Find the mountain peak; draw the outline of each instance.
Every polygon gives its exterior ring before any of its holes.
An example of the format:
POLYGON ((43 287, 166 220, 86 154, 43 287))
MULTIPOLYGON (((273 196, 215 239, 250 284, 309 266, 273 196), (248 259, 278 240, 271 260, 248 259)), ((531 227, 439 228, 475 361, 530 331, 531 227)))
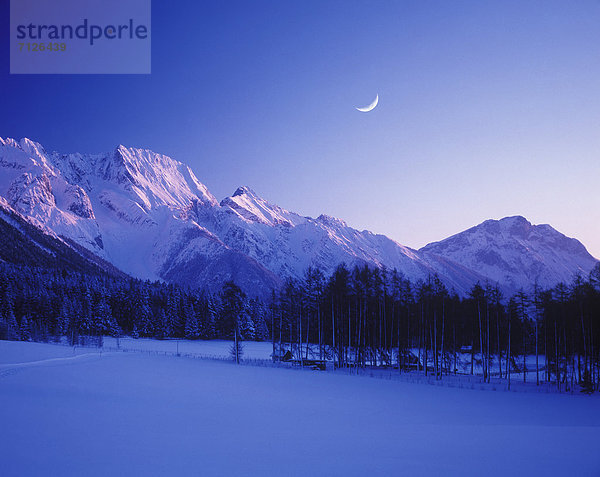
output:
POLYGON ((531 225, 531 222, 528 220, 523 216, 519 215, 514 215, 516 216, 509 216, 499 219, 498 222, 515 224, 527 224, 531 225))
POLYGON ((342 228, 344 228, 348 227, 347 223, 343 220, 335 217, 324 214, 321 214, 316 220, 326 225, 331 226, 342 228))
MULTIPOLYGON (((208 190, 204 184, 200 183, 189 167, 180 162, 175 160, 168 156, 145 149, 129 147, 119 144, 113 153, 115 164, 120 182, 126 181, 130 182, 136 187, 136 191, 146 206, 163 205, 178 206, 184 208, 188 206, 191 201, 198 199, 204 204, 211 205, 216 205, 217 201, 208 190)), ((110 155, 106 161, 109 166, 111 162, 110 155)))
POLYGON ((532 225, 532 223, 524 217, 520 215, 516 215, 514 216, 509 216, 499 219, 489 219, 467 230, 467 231, 484 230, 493 233, 500 233, 504 234, 517 235, 525 237, 537 226, 532 225))
POLYGON ((18 141, 13 138, 8 137, 4 138, 0 137, 0 145, 11 147, 19 149, 22 149, 18 141))
POLYGON ((18 141, 16 139, 7 137, 8 138, 4 138, 0 137, 0 144, 7 146, 10 146, 26 151, 26 152, 32 149, 40 150, 43 151, 44 149, 40 144, 26 137, 22 138, 18 141))
POLYGON ((290 212, 262 198, 247 186, 240 186, 231 197, 227 197, 221 201, 221 206, 230 208, 247 221, 262 223, 272 226, 278 225, 291 226, 297 225, 306 219, 292 212, 290 212))
POLYGON ((23 161, 28 162, 36 167, 41 167, 48 175, 53 175, 52 168, 47 159, 47 155, 42 145, 27 138, 23 138, 18 141, 13 138, 7 138, 0 138, 0 144, 18 151, 15 156, 14 151, 8 153, 13 159, 21 163, 19 167, 25 167, 23 161), (20 155, 20 159, 16 158, 20 155))
POLYGON ((239 186, 233 194, 232 197, 242 196, 243 195, 247 195, 252 196, 258 198, 257 194, 251 189, 249 187, 245 186, 239 186))
POLYGON ((488 219, 477 225, 471 228, 481 227, 483 226, 487 227, 495 225, 500 225, 504 227, 519 226, 532 226, 531 222, 523 216, 519 215, 513 216, 508 216, 498 219, 488 219))
POLYGON ((25 152, 29 152, 34 154, 40 157, 45 154, 45 150, 43 146, 39 143, 32 140, 28 138, 22 138, 20 142, 22 148, 25 152))

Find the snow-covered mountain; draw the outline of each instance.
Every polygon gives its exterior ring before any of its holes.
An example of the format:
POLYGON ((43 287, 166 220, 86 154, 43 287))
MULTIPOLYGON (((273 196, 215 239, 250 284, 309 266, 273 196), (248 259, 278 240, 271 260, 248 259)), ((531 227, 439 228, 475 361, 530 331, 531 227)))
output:
POLYGON ((576 274, 587 275, 597 262, 577 239, 567 237, 548 225, 533 225, 523 217, 515 216, 496 220, 488 220, 478 225, 439 242, 429 244, 420 250, 431 263, 438 260, 450 260, 485 276, 492 282, 498 283, 510 292, 529 288, 536 283, 542 288, 552 287, 560 282, 568 284, 572 281, 576 274))
POLYGON ((28 140, 0 139, 0 193, 15 210, 49 228, 59 235, 72 239, 131 275, 146 279, 165 279, 200 287, 207 286, 216 288, 223 280, 234 279, 247 289, 271 289, 281 281, 257 262, 225 245, 218 237, 189 217, 206 215, 200 211, 219 207, 218 202, 188 167, 166 156, 148 151, 120 146, 109 154, 93 155, 47 153, 40 144, 28 140))
MULTIPOLYGON (((424 279, 436 272, 449 287, 463 293, 478 281, 495 280, 522 284, 535 275, 535 270, 517 271, 509 256, 503 260, 513 266, 503 274, 471 262, 459 254, 455 257, 433 243, 419 251, 408 248, 384 236, 351 228, 342 220, 324 215, 314 218, 300 216, 268 202, 246 187, 241 187, 219 203, 187 166, 166 156, 147 150, 119 146, 111 153, 94 155, 49 153, 39 144, 27 139, 17 140, 0 138, 0 194, 14 210, 58 235, 71 239, 131 275, 146 279, 161 279, 216 291, 224 281, 233 279, 251 294, 265 295, 289 277, 300 278, 308 266, 315 266, 330 274, 342 261, 348 265, 363 264, 395 268, 413 280, 424 279)), ((590 261, 576 262, 571 248, 556 249, 552 259, 564 266, 563 275, 588 268, 590 261)), ((528 254, 530 249, 509 250, 499 246, 498 253, 528 254)), ((532 259, 523 257, 520 263, 528 267, 532 259)))
POLYGON ((230 197, 223 200, 216 217, 227 217, 216 225, 214 229, 227 245, 250 256, 281 277, 300 277, 309 266, 318 267, 328 275, 342 262, 350 266, 367 264, 371 266, 395 268, 414 281, 425 280, 436 273, 440 275, 449 288, 464 291, 483 277, 457 264, 450 264, 445 268, 434 268, 419 252, 394 241, 385 236, 367 231, 359 231, 347 225, 343 220, 325 215, 316 218, 304 217, 269 203, 247 187, 241 187, 230 197), (231 220, 232 213, 239 220, 231 220))

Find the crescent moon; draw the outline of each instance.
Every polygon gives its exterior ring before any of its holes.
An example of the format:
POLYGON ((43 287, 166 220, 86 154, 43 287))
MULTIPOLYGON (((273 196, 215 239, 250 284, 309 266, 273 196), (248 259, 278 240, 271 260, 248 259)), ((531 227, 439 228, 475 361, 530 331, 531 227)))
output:
POLYGON ((367 112, 371 111, 377 106, 378 102, 378 93, 374 101, 370 104, 368 106, 359 108, 360 107, 354 108, 357 110, 361 112, 367 112))

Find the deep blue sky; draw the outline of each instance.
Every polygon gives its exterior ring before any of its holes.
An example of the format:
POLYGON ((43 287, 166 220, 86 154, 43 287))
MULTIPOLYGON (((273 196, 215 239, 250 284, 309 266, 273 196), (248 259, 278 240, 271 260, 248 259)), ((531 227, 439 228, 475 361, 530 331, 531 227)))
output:
POLYGON ((1 0, 0 29, 3 33, 0 61, 0 136, 36 139, 48 149, 64 152, 99 152, 111 150, 119 143, 153 149, 190 164, 201 181, 220 199, 245 184, 276 204, 309 216, 325 213, 343 218, 353 227, 384 233, 406 245, 419 247, 490 218, 519 214, 536 223, 550 223, 559 230, 584 242, 595 256, 600 257, 600 1, 555 2, 493 1, 270 1, 153 1, 151 76, 90 75, 8 75, 8 0, 1 0), (378 93, 380 104, 372 113, 358 113, 353 107, 369 104, 378 93))

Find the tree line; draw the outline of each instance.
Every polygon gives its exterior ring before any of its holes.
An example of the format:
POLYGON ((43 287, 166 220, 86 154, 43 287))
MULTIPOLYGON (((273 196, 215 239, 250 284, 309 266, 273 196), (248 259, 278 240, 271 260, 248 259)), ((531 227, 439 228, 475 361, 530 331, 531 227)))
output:
POLYGON ((392 367, 401 372, 416 370, 439 379, 455 373, 480 374, 486 382, 497 376, 510 382, 517 378, 537 382, 553 382, 561 390, 573 389, 577 385, 587 391, 598 390, 600 382, 600 265, 587 277, 578 277, 570 284, 561 283, 549 290, 536 289, 531 293, 520 292, 506 298, 497 286, 477 283, 464 298, 448 289, 436 275, 414 283, 396 270, 340 265, 329 277, 316 268, 308 268, 300 280, 287 280, 281 289, 272 291, 268 299, 249 298, 232 282, 225 283, 220 293, 211 295, 175 285, 100 274, 93 275, 65 270, 38 268, 0 263, 0 339, 49 340, 65 336, 74 344, 85 337, 126 334, 135 337, 206 339, 234 339, 233 356, 240 360, 242 340, 272 340, 273 360, 282 359, 287 352, 294 360, 333 360, 338 367, 392 367), (535 365, 528 362, 528 356, 535 356, 535 365))
POLYGON ((93 275, 64 270, 16 266, 0 262, 0 339, 45 341, 56 340, 65 335, 73 345, 88 337, 119 336, 125 334, 135 337, 205 339, 232 339, 236 331, 240 339, 259 340, 268 338, 269 334, 264 318, 267 314, 265 305, 256 299, 248 299, 235 285, 231 284, 241 298, 241 305, 236 311, 235 324, 225 299, 229 299, 225 286, 222 294, 210 295, 193 291, 177 285, 131 279, 124 279, 104 274, 93 275))

